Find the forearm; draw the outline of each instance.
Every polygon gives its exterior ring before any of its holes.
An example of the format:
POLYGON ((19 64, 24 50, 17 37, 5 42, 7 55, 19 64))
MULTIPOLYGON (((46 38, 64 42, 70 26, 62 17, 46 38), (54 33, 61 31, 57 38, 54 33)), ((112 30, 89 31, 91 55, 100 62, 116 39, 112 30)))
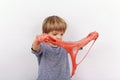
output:
POLYGON ((35 51, 38 51, 40 48, 40 43, 36 41, 34 41, 32 45, 32 49, 35 51))

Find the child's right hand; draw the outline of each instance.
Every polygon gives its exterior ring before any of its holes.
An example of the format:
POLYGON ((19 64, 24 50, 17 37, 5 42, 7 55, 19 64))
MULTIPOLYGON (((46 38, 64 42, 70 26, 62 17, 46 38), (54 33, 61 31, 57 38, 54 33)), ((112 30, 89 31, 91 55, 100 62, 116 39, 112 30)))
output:
POLYGON ((36 52, 40 49, 40 45, 38 45, 42 42, 43 36, 44 35, 37 35, 34 40, 32 46, 32 50, 36 51, 36 52))
POLYGON ((40 34, 42 35, 37 35, 36 37, 36 41, 40 42, 38 43, 43 42, 47 42, 49 38, 49 35, 45 34, 40 34))
POLYGON ((48 38, 48 35, 46 34, 40 34, 42 35, 38 35, 36 36, 32 45, 32 49, 35 51, 38 51, 40 49, 40 45, 38 45, 42 42, 47 42, 48 38))

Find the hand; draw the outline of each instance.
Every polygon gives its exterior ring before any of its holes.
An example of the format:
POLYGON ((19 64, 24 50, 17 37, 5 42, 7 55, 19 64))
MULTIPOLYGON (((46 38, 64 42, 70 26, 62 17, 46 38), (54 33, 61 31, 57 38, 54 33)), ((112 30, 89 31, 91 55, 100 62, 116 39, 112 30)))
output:
POLYGON ((91 40, 96 40, 97 39, 99 35, 98 32, 94 31, 95 32, 90 32, 92 33, 88 34, 87 38, 89 38, 91 40))
POLYGON ((43 35, 37 35, 36 38, 39 42, 48 42, 49 38, 49 35, 45 34, 41 34, 43 35))

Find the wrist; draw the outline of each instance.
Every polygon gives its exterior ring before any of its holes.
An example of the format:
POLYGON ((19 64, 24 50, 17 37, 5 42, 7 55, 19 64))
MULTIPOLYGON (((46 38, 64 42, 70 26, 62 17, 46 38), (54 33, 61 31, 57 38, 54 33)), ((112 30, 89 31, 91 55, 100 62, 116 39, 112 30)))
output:
POLYGON ((33 44, 38 45, 40 44, 40 41, 36 40, 33 42, 33 44))
POLYGON ((38 51, 40 49, 40 45, 32 44, 31 50, 32 49, 34 51, 38 51))

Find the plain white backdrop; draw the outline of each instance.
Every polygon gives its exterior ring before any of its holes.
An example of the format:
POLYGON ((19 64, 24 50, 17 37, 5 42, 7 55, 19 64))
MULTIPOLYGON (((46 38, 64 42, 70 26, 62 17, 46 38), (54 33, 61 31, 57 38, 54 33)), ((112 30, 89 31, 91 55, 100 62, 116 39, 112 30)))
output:
MULTIPOLYGON (((93 31, 97 31, 99 33, 99 37, 89 53, 89 54, 85 60, 81 63, 77 69, 75 74, 72 79, 73 80, 120 80, 120 40, 119 36, 120 32, 119 28, 120 26, 120 1, 118 0, 0 0, 0 80, 35 80, 37 76, 37 70, 38 66, 36 57, 31 53, 31 45, 33 41, 33 40, 37 34, 41 34, 41 29, 42 21, 48 16, 53 15, 57 15, 65 19, 68 24, 68 30, 67 30, 65 35, 64 36, 64 40, 69 41, 76 41, 81 39, 86 36, 87 36, 87 34, 93 31)), ((88 49, 91 43, 89 43, 83 50, 78 53, 85 53, 88 49)), ((77 58, 78 61, 80 58, 80 54, 77 58)))

